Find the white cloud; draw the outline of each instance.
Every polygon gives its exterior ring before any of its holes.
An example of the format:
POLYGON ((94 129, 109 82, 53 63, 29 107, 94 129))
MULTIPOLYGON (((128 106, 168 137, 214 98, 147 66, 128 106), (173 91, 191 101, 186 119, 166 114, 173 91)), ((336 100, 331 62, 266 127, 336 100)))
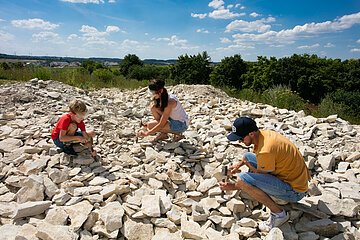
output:
POLYGON ((207 15, 207 13, 201 14, 199 14, 191 13, 191 16, 195 18, 204 19, 207 15))
POLYGON ((242 5, 240 4, 236 4, 235 7, 236 8, 240 7, 242 5))
POLYGON ((0 41, 4 41, 4 42, 13 40, 15 37, 15 36, 11 34, 0 30, 0 41))
POLYGON ((327 43, 327 44, 323 46, 326 48, 330 48, 335 47, 335 45, 331 43, 327 43))
POLYGON ((21 28, 25 28, 30 29, 39 28, 45 30, 52 30, 58 27, 59 26, 58 24, 54 24, 47 21, 41 20, 43 19, 33 18, 35 19, 19 20, 12 20, 11 23, 13 26, 21 28))
POLYGON ((184 39, 180 39, 175 35, 173 35, 170 37, 169 44, 171 46, 184 47, 187 43, 188 41, 184 39))
POLYGON ((70 41, 71 40, 77 39, 80 37, 76 34, 71 34, 66 38, 70 41))
POLYGON ((225 37, 224 38, 220 38, 222 44, 223 43, 231 43, 231 40, 225 37))
POLYGON ((272 45, 269 46, 271 47, 275 47, 278 48, 283 47, 286 45, 280 44, 275 44, 277 45, 272 44, 272 45))
POLYGON ((360 39, 355 42, 360 43, 360 39))
POLYGON ((186 49, 192 49, 199 48, 196 46, 190 46, 188 45, 188 41, 184 39, 180 39, 175 35, 173 35, 169 38, 155 38, 152 40, 159 41, 163 41, 168 42, 169 47, 170 46, 174 46, 175 48, 186 49))
POLYGON ((108 34, 106 33, 108 32, 101 32, 99 31, 94 27, 86 25, 82 25, 82 28, 81 26, 80 32, 82 32, 85 37, 91 37, 89 38, 94 37, 94 38, 97 37, 102 37, 108 34))
POLYGON ((116 32, 120 31, 120 28, 116 26, 107 26, 106 31, 106 32, 110 33, 111 32, 116 32))
POLYGON ((0 19, 0 22, 4 22, 5 20, 4 19, 0 19))
POLYGON ((218 19, 229 19, 245 15, 245 13, 234 13, 229 11, 231 10, 227 9, 217 9, 207 15, 211 18, 218 19))
POLYGON ((250 32, 256 32, 263 33, 269 31, 271 27, 271 25, 267 24, 264 23, 268 23, 276 21, 274 20, 276 19, 272 17, 268 17, 270 18, 262 19, 250 22, 242 20, 236 20, 227 25, 226 28, 225 32, 235 31, 250 32))
POLYGON ((317 43, 318 44, 308 45, 303 45, 296 48, 300 49, 310 49, 317 48, 321 45, 317 43))
POLYGON ((296 26, 292 29, 286 29, 279 31, 270 31, 259 34, 236 34, 232 36, 237 40, 235 41, 252 41, 275 42, 292 43, 296 40, 303 37, 308 37, 312 35, 316 35, 324 33, 328 33, 341 31, 352 27, 354 25, 360 23, 360 12, 353 14, 344 16, 336 19, 332 21, 328 21, 319 23, 307 23, 301 26, 296 26))
POLYGON ((249 15, 255 18, 261 15, 255 12, 253 12, 250 14, 249 15))
POLYGON ((64 2, 77 3, 81 3, 86 4, 90 3, 97 4, 104 3, 104 1, 102 0, 60 0, 64 2))
POLYGON ((125 39, 121 44, 123 47, 128 47, 132 46, 139 45, 139 42, 134 40, 125 39))
POLYGON ((82 40, 86 41, 86 45, 91 45, 95 44, 108 45, 112 46, 116 44, 114 41, 107 40, 106 38, 111 32, 104 31, 104 32, 99 31, 94 27, 86 25, 82 25, 81 29, 79 31, 83 33, 82 38, 82 40))
POLYGON ((243 50, 254 49, 255 47, 251 45, 233 44, 235 45, 230 45, 226 47, 215 48, 217 49, 215 50, 221 51, 236 50, 240 50, 238 49, 243 50))
POLYGON ((61 41, 58 34, 53 32, 42 32, 31 35, 34 42, 38 42, 49 41, 55 43, 60 43, 61 41))
POLYGON ((107 2, 112 3, 116 3, 116 0, 110 0, 107 2))
POLYGON ((360 48, 354 48, 349 51, 351 52, 360 52, 360 48))
POLYGON ((208 5, 208 6, 213 8, 216 9, 222 9, 224 4, 224 1, 220 0, 212 0, 208 5))
MULTIPOLYGON (((209 18, 218 19, 229 19, 245 15, 245 13, 235 13, 230 11, 230 9, 234 7, 234 5, 230 4, 225 9, 223 0, 212 0, 208 5, 208 6, 213 8, 216 10, 212 10, 214 11, 208 13, 200 14, 191 13, 191 16, 195 18, 196 17, 197 17, 201 19, 205 18, 207 15, 209 18)), ((237 6, 239 5, 235 5, 235 7, 237 6)))
POLYGON ((209 31, 204 29, 197 29, 196 32, 199 33, 209 33, 209 31))

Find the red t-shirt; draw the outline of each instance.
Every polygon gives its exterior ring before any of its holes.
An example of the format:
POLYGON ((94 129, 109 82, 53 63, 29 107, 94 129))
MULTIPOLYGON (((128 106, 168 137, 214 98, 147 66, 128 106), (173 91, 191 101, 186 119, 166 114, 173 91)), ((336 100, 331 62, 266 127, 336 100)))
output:
MULTIPOLYGON (((68 128, 71 122, 73 122, 69 113, 68 113, 66 114, 65 114, 61 117, 52 131, 51 136, 53 140, 54 140, 59 137, 60 131, 63 130, 68 130, 68 128)), ((83 132, 87 130, 85 130, 85 125, 83 121, 79 122, 81 123, 77 123, 77 128, 81 128, 79 129, 83 132)))

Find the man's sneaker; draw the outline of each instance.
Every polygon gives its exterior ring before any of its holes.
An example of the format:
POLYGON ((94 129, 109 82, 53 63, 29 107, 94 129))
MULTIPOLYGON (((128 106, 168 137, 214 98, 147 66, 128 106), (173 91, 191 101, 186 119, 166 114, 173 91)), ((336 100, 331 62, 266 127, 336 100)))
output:
POLYGON ((289 220, 289 215, 286 211, 286 213, 284 217, 279 217, 271 212, 270 216, 267 221, 261 222, 259 225, 259 229, 262 231, 269 232, 272 228, 277 227, 279 227, 285 223, 289 220))

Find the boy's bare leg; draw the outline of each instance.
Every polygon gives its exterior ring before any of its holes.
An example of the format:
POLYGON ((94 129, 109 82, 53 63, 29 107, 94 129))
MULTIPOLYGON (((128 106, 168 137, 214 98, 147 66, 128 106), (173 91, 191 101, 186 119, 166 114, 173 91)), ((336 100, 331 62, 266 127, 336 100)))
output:
POLYGON ((174 133, 173 140, 175 142, 180 141, 180 140, 185 138, 185 136, 181 133, 174 133))
POLYGON ((93 147, 93 140, 96 134, 94 131, 90 131, 87 133, 90 138, 84 145, 85 147, 89 148, 90 151, 92 156, 95 157, 96 157, 97 154, 93 147))

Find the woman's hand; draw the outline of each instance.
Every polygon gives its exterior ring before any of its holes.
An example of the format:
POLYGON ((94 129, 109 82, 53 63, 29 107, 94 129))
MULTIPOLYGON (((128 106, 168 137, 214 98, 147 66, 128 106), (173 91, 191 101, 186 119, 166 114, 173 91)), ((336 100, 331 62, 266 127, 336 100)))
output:
POLYGON ((145 130, 140 130, 137 134, 136 133, 137 137, 143 137, 148 136, 148 132, 143 131, 145 130))

